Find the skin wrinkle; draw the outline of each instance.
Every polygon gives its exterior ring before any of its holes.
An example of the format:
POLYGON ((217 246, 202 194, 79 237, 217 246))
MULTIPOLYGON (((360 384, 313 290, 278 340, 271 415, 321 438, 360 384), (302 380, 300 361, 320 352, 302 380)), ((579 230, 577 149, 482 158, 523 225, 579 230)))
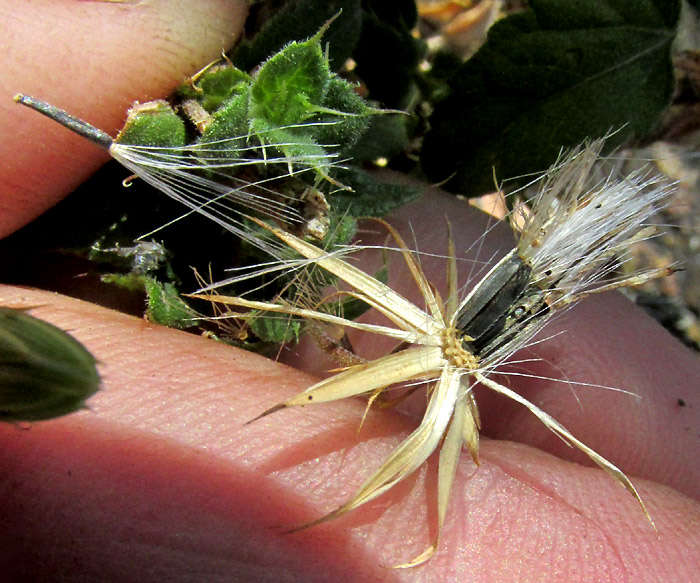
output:
MULTIPOLYGON (((552 406, 548 409, 556 419, 567 414, 568 407, 575 407, 574 421, 567 424, 572 431, 581 434, 584 441, 594 439, 599 441, 602 456, 609 448, 608 444, 628 443, 630 447, 623 447, 619 462, 633 473, 668 478, 668 473, 664 466, 667 456, 659 455, 649 455, 649 449, 681 451, 689 460, 698 445, 675 429, 670 409, 664 406, 664 393, 648 392, 639 399, 619 393, 603 393, 604 389, 581 387, 576 390, 583 403, 583 409, 565 400, 557 401, 556 392, 562 388, 553 383, 549 389, 543 383, 528 382, 527 378, 519 378, 518 391, 530 398, 535 398, 528 385, 537 386, 537 392, 548 391, 552 396, 552 406), (619 423, 606 425, 595 430, 594 435, 585 422, 586 416, 594 414, 601 401, 616 410, 624 407, 627 414, 622 416, 619 423), (636 445, 643 436, 661 434, 667 427, 672 427, 669 437, 673 442, 677 442, 683 446, 673 449, 667 441, 653 441, 643 448, 636 445), (644 434, 639 432, 640 427, 646 428, 644 434)), ((575 352, 563 351, 559 364, 567 369, 583 371, 574 380, 587 380, 588 373, 601 377, 592 369, 600 367, 608 372, 603 382, 611 386, 618 386, 626 389, 638 386, 652 386, 656 381, 650 374, 660 377, 658 382, 663 382, 664 375, 674 375, 674 366, 661 368, 658 372, 648 371, 643 376, 638 374, 634 368, 626 368, 623 373, 629 378, 626 382, 615 377, 616 366, 607 367, 597 359, 594 363, 581 361, 575 352)), ((582 315, 564 326, 573 334, 579 333, 574 328, 581 328, 576 322, 586 321, 587 315, 601 310, 595 304, 603 305, 598 298, 592 298, 575 309, 582 315)), ((569 450, 554 439, 539 431, 540 438, 527 437, 530 443, 544 445, 560 454, 569 450)), ((698 496, 698 484, 689 469, 694 468, 691 463, 686 469, 684 481, 674 484, 691 495, 698 496)), ((530 432, 517 429, 523 426, 515 420, 520 419, 527 423, 526 416, 516 411, 509 438, 520 440, 530 432)), ((614 303, 632 311, 637 311, 620 298, 612 297, 614 303)), ((691 356, 684 348, 673 356, 691 356)), ((658 335, 667 336, 664 330, 654 330, 658 335)), ((605 313, 615 313, 606 306, 605 313)), ((485 424, 490 424, 485 414, 485 424)))
POLYGON ((595 520, 585 514, 585 512, 578 508, 571 502, 560 496, 555 489, 545 485, 544 480, 540 479, 533 479, 526 469, 513 466, 508 467, 502 460, 494 459, 493 463, 499 467, 504 473, 520 483, 530 487, 539 495, 544 496, 554 501, 562 511, 568 514, 574 514, 578 521, 583 522, 586 526, 586 533, 597 533, 606 544, 604 546, 612 551, 613 556, 616 558, 621 571, 624 572, 624 560, 615 538, 598 525, 595 520))
MULTIPOLYGON (((526 472, 520 472, 516 467, 514 472, 506 471, 506 473, 522 483, 529 485, 539 494, 549 497, 554 500, 561 510, 567 513, 573 513, 579 521, 585 525, 586 536, 590 536, 590 533, 598 534, 605 543, 604 548, 610 549, 619 566, 619 570, 624 574, 624 561, 623 556, 615 539, 611 534, 597 524, 591 517, 587 516, 582 510, 556 494, 556 491, 547 487, 540 481, 528 479, 523 480, 523 476, 528 475, 526 472)), ((610 565, 609 561, 605 561, 607 565, 610 565)), ((498 467, 503 467, 500 463, 498 467)))
MULTIPOLYGON (((530 556, 533 552, 540 557, 542 562, 553 567, 566 551, 570 555, 572 548, 558 537, 551 539, 551 535, 558 532, 557 518, 549 517, 545 520, 554 522, 548 527, 546 523, 539 527, 535 524, 532 528, 532 521, 540 520, 537 514, 521 513, 520 506, 505 505, 497 501, 493 504, 483 500, 483 496, 492 496, 497 500, 503 496, 506 500, 513 500, 508 494, 509 490, 522 490, 524 486, 529 493, 525 498, 517 496, 526 506, 533 506, 536 512, 537 505, 528 500, 533 496, 540 499, 542 503, 547 504, 547 497, 542 497, 533 490, 525 486, 516 479, 510 479, 504 484, 498 478, 494 483, 500 484, 495 488, 482 489, 482 499, 468 501, 469 508, 477 510, 475 515, 456 507, 453 516, 465 516, 470 525, 476 525, 476 532, 466 532, 462 540, 485 540, 503 538, 510 539, 514 548, 520 549, 523 556, 530 556), (485 522, 479 520, 478 509, 482 506, 496 506, 499 510, 492 521, 485 522), (505 531, 499 526, 503 513, 521 517, 511 525, 509 530, 505 531), (521 545, 519 534, 522 528, 532 532, 533 536, 523 540, 521 545), (549 541, 549 545, 542 545, 538 536, 546 536, 545 541, 549 541), (542 553, 546 549, 551 556, 542 553), (553 548, 552 543, 558 543, 553 548), (551 554, 558 549, 557 553, 551 554)), ((494 563, 499 565, 504 574, 512 572, 507 566, 519 565, 519 575, 515 573, 513 580, 529 580, 533 573, 539 573, 531 580, 541 580, 541 576, 551 579, 553 572, 546 575, 538 571, 534 564, 518 559, 517 553, 493 556, 494 563)), ((586 548, 590 548, 595 541, 595 537, 587 536, 586 548)), ((609 569, 611 563, 597 552, 598 558, 609 569)), ((568 533, 568 527, 562 535, 569 540, 577 540, 568 533)), ((501 473, 500 469, 489 467, 488 473, 501 473)), ((500 580, 492 572, 490 580, 500 580)), ((600 550, 605 550, 600 544, 595 544, 600 550)), ((572 580, 568 577, 561 577, 561 580, 572 580)))
POLYGON ((535 478, 524 468, 508 464, 503 460, 494 457, 493 459, 484 458, 499 469, 507 476, 521 484, 531 488, 533 492, 549 498, 562 507, 579 516, 586 518, 584 514, 573 504, 560 496, 555 489, 546 485, 543 480, 535 478))

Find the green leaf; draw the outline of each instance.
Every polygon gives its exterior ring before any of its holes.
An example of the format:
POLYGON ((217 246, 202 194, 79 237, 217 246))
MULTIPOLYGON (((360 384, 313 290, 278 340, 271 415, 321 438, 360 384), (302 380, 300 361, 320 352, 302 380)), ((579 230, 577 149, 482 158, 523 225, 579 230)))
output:
POLYGON ((430 120, 432 129, 425 138, 421 155, 423 167, 430 181, 447 181, 447 189, 477 195, 494 188, 494 171, 499 178, 519 176, 544 170, 555 160, 562 147, 572 147, 588 138, 600 137, 618 129, 607 145, 613 147, 631 136, 641 136, 649 132, 670 100, 673 87, 673 74, 670 55, 678 14, 678 1, 669 0, 530 0, 530 9, 503 19, 491 29, 487 41, 477 54, 460 68, 451 81, 452 94, 439 104, 430 120))
POLYGON ((363 161, 373 161, 381 157, 390 158, 408 149, 409 141, 407 126, 412 120, 409 116, 397 114, 389 114, 387 115, 375 115, 370 118, 367 129, 348 151, 344 151, 340 156, 351 158, 355 163, 363 161))
POLYGON ((341 68, 358 42, 362 23, 361 0, 293 0, 285 3, 284 7, 271 17, 265 11, 266 6, 261 7, 260 18, 264 23, 252 40, 241 43, 233 57, 234 64, 244 70, 251 70, 270 55, 279 51, 292 40, 301 41, 312 36, 330 19, 335 18, 323 36, 323 45, 329 47, 329 59, 332 70, 341 68))
MULTIPOLYGON (((321 48, 321 39, 325 32, 323 28, 312 37, 302 42, 292 42, 267 60, 253 76, 248 104, 249 128, 261 143, 276 148, 287 158, 298 162, 308 160, 322 178, 327 178, 331 162, 327 150, 335 150, 342 155, 348 149, 353 146, 366 130, 369 124, 369 116, 381 112, 369 107, 349 83, 330 71, 326 58, 321 48)), ((207 133, 201 141, 211 139, 207 133)), ((218 110, 214 117, 219 118, 218 110)))
POLYGON ((369 89, 369 98, 377 101, 386 107, 402 109, 410 102, 414 74, 423 50, 422 42, 415 39, 412 33, 417 21, 417 12, 414 0, 403 0, 392 2, 384 0, 366 0, 362 3, 364 8, 361 37, 352 55, 357 64, 355 72, 362 79, 369 89))
POLYGON ((282 343, 298 342, 301 331, 302 323, 300 320, 292 318, 276 318, 267 316, 263 314, 252 313, 250 318, 248 324, 252 332, 263 342, 282 343))
POLYGON ((341 215, 346 214, 352 217, 382 217, 397 208, 420 197, 423 192, 416 187, 390 183, 381 181, 368 172, 355 169, 349 169, 338 173, 338 177, 345 185, 350 187, 352 191, 340 191, 334 194, 330 201, 335 214, 341 215))
POLYGON ((279 126, 291 125, 303 122, 315 112, 315 107, 322 103, 330 73, 320 45, 320 38, 315 36, 303 42, 292 42, 266 61, 255 76, 251 89, 251 117, 266 119, 279 126))
POLYGON ((59 328, 36 318, 21 310, 4 307, 0 309, 0 421, 31 421, 48 419, 68 414, 85 407, 85 401, 99 389, 100 377, 96 367, 96 360, 81 343, 59 328))

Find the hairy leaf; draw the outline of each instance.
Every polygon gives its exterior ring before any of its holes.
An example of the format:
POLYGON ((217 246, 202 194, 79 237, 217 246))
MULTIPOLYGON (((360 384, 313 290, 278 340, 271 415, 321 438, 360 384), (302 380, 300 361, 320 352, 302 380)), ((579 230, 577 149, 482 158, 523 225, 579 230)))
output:
POLYGON ((339 214, 347 214, 353 217, 380 217, 405 204, 420 197, 423 192, 418 188, 401 184, 394 184, 381 181, 365 171, 354 169, 349 169, 339 174, 340 179, 353 190, 334 193, 331 203, 335 212, 339 214))
POLYGON ((234 63, 241 69, 250 70, 264 60, 270 55, 279 51, 290 41, 302 41, 315 34, 331 17, 335 19, 324 36, 324 45, 328 44, 331 67, 334 71, 342 66, 357 43, 360 36, 362 17, 361 4, 360 0, 291 0, 271 18, 267 13, 259 15, 264 24, 252 40, 241 43, 233 56, 234 63))
POLYGON ((618 130, 606 146, 613 147, 631 136, 642 136, 650 130, 670 100, 673 83, 670 50, 678 17, 678 1, 668 0, 530 0, 530 9, 504 19, 492 28, 486 43, 477 54, 460 68, 451 80, 451 94, 437 106, 431 120, 432 129, 425 139, 421 156, 424 169, 430 180, 447 181, 447 189, 476 195, 494 188, 494 172, 500 178, 513 177, 544 170, 557 156, 562 148, 618 130))

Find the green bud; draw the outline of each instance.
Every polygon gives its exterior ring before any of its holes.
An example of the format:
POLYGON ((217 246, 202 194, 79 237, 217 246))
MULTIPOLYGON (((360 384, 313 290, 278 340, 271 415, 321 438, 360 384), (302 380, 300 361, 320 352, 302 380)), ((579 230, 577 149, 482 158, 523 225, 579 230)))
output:
POLYGON ((247 90, 252 78, 246 73, 229 64, 218 64, 210 67, 195 76, 179 88, 178 93, 182 98, 196 100, 207 112, 212 113, 221 107, 226 100, 242 92, 247 90))
POLYGON ((240 150, 246 147, 248 128, 248 111, 249 91, 247 86, 239 94, 226 101, 216 112, 211 115, 210 122, 198 142, 202 148, 198 155, 200 159, 205 160, 213 158, 218 159, 223 154, 227 158, 240 158, 240 150))
POLYGON ((320 38, 318 34, 304 42, 292 42, 262 64, 251 85, 251 117, 263 119, 276 126, 286 126, 301 123, 316 113, 317 107, 322 105, 323 100, 331 73, 320 46, 320 38))
POLYGON ((323 122, 335 122, 328 125, 321 125, 316 128, 315 137, 319 143, 328 146, 340 147, 339 153, 342 158, 357 142, 367 129, 371 119, 370 115, 379 111, 369 107, 361 96, 356 93, 352 85, 337 75, 332 75, 329 81, 323 106, 328 110, 317 116, 317 120, 323 122))
POLYGON ((330 164, 330 158, 325 149, 314 140, 311 130, 305 130, 301 128, 280 128, 261 118, 251 120, 251 127, 263 143, 269 144, 275 149, 280 151, 288 159, 290 164, 296 164, 301 166, 312 167, 325 177, 330 164))
POLYGON ((154 147, 178 147, 186 144, 186 135, 185 124, 166 101, 153 101, 142 104, 137 103, 130 108, 125 124, 114 142, 120 144, 124 144, 154 147))
POLYGON ((147 295, 147 306, 146 316, 150 321, 173 328, 184 329, 191 328, 197 324, 196 314, 193 309, 188 306, 180 296, 179 292, 173 284, 167 282, 163 283, 145 275, 145 288, 147 295))
POLYGON ((100 377, 96 367, 96 360, 84 346, 70 335, 53 325, 38 319, 19 309, 0 307, 0 421, 32 421, 50 419, 71 413, 85 407, 85 401, 99 389, 100 377))

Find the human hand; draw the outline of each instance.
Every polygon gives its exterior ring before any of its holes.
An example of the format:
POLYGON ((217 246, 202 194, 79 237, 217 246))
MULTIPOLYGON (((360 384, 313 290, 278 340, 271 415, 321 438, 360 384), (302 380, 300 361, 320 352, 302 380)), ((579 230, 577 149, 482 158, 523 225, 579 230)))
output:
MULTIPOLYGON (((576 388, 580 407, 565 384, 519 378, 512 386, 544 408, 580 438, 631 475, 658 527, 658 537, 632 498, 601 470, 572 464, 559 458, 582 460, 541 427, 530 415, 485 393, 478 395, 486 432, 479 469, 463 456, 439 553, 421 568, 395 572, 382 567, 410 559, 429 544, 435 484, 434 463, 378 500, 334 522, 288 535, 284 528, 315 519, 344 501, 390 450, 416 425, 411 412, 371 411, 360 433, 356 433, 365 403, 352 400, 281 412, 244 427, 246 420, 311 384, 311 377, 254 355, 61 296, 33 290, 1 287, 2 305, 39 306, 31 312, 73 333, 100 359, 104 389, 89 401, 90 410, 28 427, 0 426, 0 520, 4 526, 5 560, 21 561, 26 580, 163 581, 278 581, 471 580, 498 581, 695 580, 694 558, 700 548, 698 525, 700 484, 697 359, 639 311, 614 294, 591 298, 546 329, 546 334, 567 331, 537 348, 544 374, 632 390, 641 400, 597 388, 576 388)), ((25 2, 3 11, 4 31, 15 30, 11 51, 4 51, 6 77, 0 105, 3 210, 0 227, 9 233, 65 195, 105 158, 99 150, 11 102, 18 90, 46 98, 107 130, 117 127, 130 100, 157 97, 220 53, 227 32, 242 26, 242 13, 225 15, 228 2, 182 2, 178 4, 153 2, 133 6, 102 3, 70 3, 64 14, 56 3, 25 2), (71 77, 52 79, 56 56, 37 61, 42 40, 68 50, 63 62, 71 77), (118 47, 110 44, 111 35, 124 21, 118 47), (104 88, 103 99, 90 101, 96 86, 104 88), (51 27, 61 21, 53 39, 40 25, 51 27), (172 40, 151 38, 166 29, 172 40), (85 25, 104 18, 103 29, 85 25)), ((445 252, 444 215, 452 216, 459 248, 465 248, 484 230, 481 216, 465 211, 457 200, 434 193, 431 198, 404 208, 394 224, 412 225, 422 251, 445 252)), ((411 283, 392 267, 393 286, 409 295, 411 283)), ((444 280, 440 263, 423 260, 433 282, 444 280)), ((358 352, 372 352, 371 347, 358 341, 358 352)), ((495 235, 510 246, 508 232, 495 235)))

